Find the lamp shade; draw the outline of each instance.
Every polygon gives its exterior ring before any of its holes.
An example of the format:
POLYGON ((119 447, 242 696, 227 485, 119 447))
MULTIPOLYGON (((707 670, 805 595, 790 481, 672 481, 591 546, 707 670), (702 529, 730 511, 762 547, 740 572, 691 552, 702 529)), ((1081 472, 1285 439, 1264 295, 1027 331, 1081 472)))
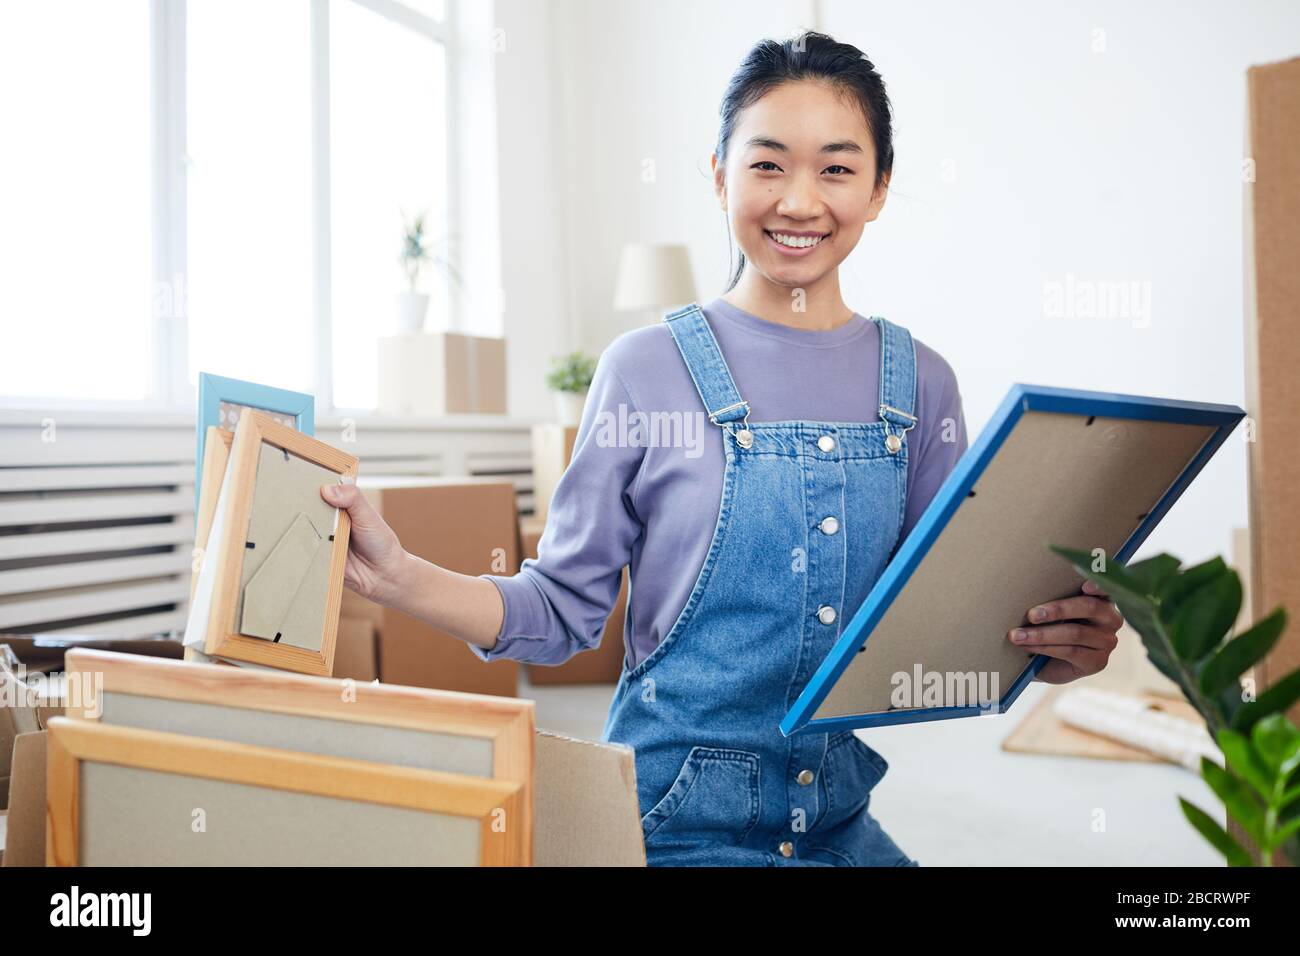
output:
POLYGON ((654 244, 632 243, 624 247, 621 257, 614 300, 614 308, 623 311, 654 309, 670 305, 683 304, 695 301, 696 293, 687 248, 679 244, 654 244))

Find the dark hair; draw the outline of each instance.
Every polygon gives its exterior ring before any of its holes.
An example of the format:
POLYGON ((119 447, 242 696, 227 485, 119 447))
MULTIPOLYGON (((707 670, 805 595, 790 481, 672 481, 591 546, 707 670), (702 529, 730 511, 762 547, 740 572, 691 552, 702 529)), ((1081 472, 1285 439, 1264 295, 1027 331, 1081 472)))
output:
MULTIPOLYGON (((747 54, 731 78, 720 107, 721 122, 716 150, 719 164, 724 163, 730 139, 741 111, 781 84, 802 79, 822 79, 857 99, 871 134, 876 155, 877 169, 876 186, 892 171, 894 155, 892 140, 892 110, 883 81, 870 60, 855 46, 837 41, 826 34, 809 31, 783 42, 767 39, 760 41, 747 54)), ((737 284, 747 262, 741 251, 728 290, 737 284)))

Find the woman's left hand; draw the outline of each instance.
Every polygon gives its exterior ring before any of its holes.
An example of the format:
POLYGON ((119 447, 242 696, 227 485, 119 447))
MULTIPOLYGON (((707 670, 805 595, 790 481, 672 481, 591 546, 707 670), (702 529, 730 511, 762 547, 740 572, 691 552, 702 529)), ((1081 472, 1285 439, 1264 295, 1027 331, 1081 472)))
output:
POLYGON ((1056 684, 1065 683, 1102 671, 1118 642, 1117 633, 1124 620, 1114 603, 1091 581, 1085 581, 1080 595, 1049 602, 1030 609, 1028 614, 1029 626, 1012 630, 1007 636, 1012 643, 1029 651, 1053 658, 1042 667, 1035 679, 1047 683, 1056 684), (1017 639, 1017 633, 1025 635, 1023 639, 1017 639))

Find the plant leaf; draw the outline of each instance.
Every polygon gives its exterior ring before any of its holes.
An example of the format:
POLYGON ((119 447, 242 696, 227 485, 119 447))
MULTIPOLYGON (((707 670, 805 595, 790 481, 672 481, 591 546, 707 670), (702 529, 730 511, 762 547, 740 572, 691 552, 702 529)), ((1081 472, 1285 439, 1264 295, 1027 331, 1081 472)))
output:
POLYGON ((1233 716, 1231 723, 1233 729, 1243 732, 1249 731, 1257 721, 1270 714, 1286 712, 1300 697, 1300 670, 1296 670, 1268 688, 1253 701, 1246 702, 1233 716))
POLYGON ((1235 715, 1245 704, 1242 694, 1243 690, 1242 686, 1238 683, 1223 689, 1212 698, 1223 716, 1222 726, 1233 726, 1232 720, 1235 715))
POLYGON ((1185 816, 1197 831, 1226 858, 1229 865, 1247 867, 1254 865, 1254 860, 1247 851, 1212 818, 1197 806, 1180 797, 1179 801, 1185 816))
MULTIPOLYGON (((1236 711, 1237 703, 1229 710, 1222 699, 1201 695, 1194 662, 1183 660, 1172 639, 1157 598, 1145 592, 1145 581, 1159 580, 1170 566, 1171 557, 1158 561, 1142 562, 1138 577, 1134 576, 1119 562, 1109 562, 1104 571, 1092 571, 1094 557, 1088 551, 1048 545, 1049 549, 1069 561, 1084 578, 1097 584, 1115 603, 1129 624, 1140 634, 1149 659, 1160 672, 1173 681, 1206 721, 1212 734, 1218 731, 1236 711)), ((1162 589, 1168 593, 1177 593, 1174 583, 1193 572, 1189 569, 1187 573, 1167 576, 1162 589)), ((1208 571, 1201 569, 1193 580, 1205 579, 1208 571)), ((1219 574, 1227 570, 1220 560, 1219 574)))
POLYGON ((1060 547, 1055 545, 1048 545, 1049 549, 1068 560, 1084 578, 1098 584, 1114 600, 1122 596, 1135 601, 1145 601, 1151 596, 1146 593, 1141 581, 1128 575, 1124 567, 1120 562, 1107 558, 1105 561, 1106 571, 1092 571, 1092 565, 1096 559, 1090 551, 1060 547))
POLYGON ((1207 758, 1202 757, 1202 777, 1224 804, 1232 818, 1237 820, 1258 846, 1264 845, 1264 808, 1258 798, 1248 786, 1226 770, 1207 758))
POLYGON ((1201 564, 1192 566, 1174 577, 1167 579, 1156 596, 1163 612, 1170 618, 1176 613, 1184 600, 1192 593, 1207 583, 1217 578, 1228 571, 1228 567, 1221 557, 1215 557, 1201 564))
POLYGON ((1235 571, 1229 570, 1198 588, 1182 601, 1172 616, 1163 608, 1166 618, 1171 621, 1170 633, 1176 653, 1185 660, 1200 661, 1219 644, 1235 622, 1240 610, 1242 591, 1240 580, 1235 571))
POLYGON ((1272 798, 1277 773, 1254 751, 1251 739, 1230 729, 1225 728, 1218 731, 1217 740, 1229 767, 1239 778, 1247 782, 1255 789, 1266 804, 1272 798))
POLYGON ((1292 777, 1279 804, 1279 820, 1284 822, 1295 816, 1300 816, 1300 803, 1294 803, 1295 799, 1300 796, 1300 781, 1292 777))
POLYGON ((1230 686, 1248 669, 1264 657, 1280 637, 1286 624, 1287 616, 1285 610, 1279 607, 1271 614, 1246 631, 1224 644, 1213 656, 1200 675, 1200 687, 1206 694, 1213 695, 1230 686))
POLYGON ((1274 831, 1274 847, 1280 846, 1283 843, 1300 832, 1300 818, 1296 818, 1285 825, 1280 827, 1274 831))
POLYGON ((1285 781, 1300 764, 1300 730, 1281 713, 1274 713, 1260 719, 1251 729, 1251 743, 1256 753, 1268 768, 1275 779, 1281 777, 1285 781))
POLYGON ((1177 558, 1167 554, 1162 554, 1136 563, 1126 565, 1125 570, 1128 576, 1142 588, 1144 594, 1154 596, 1158 595, 1162 584, 1178 571, 1181 563, 1177 558))

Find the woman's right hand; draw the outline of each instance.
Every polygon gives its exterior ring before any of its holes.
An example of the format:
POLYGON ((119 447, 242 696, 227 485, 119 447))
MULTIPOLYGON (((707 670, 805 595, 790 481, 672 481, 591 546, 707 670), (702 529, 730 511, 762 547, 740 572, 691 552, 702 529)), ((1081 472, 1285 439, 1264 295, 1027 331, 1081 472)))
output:
POLYGON ((345 566, 344 582, 347 587, 364 597, 381 604, 390 604, 400 571, 404 566, 407 555, 396 534, 355 485, 323 485, 320 492, 327 503, 347 510, 351 523, 348 553, 345 566))

